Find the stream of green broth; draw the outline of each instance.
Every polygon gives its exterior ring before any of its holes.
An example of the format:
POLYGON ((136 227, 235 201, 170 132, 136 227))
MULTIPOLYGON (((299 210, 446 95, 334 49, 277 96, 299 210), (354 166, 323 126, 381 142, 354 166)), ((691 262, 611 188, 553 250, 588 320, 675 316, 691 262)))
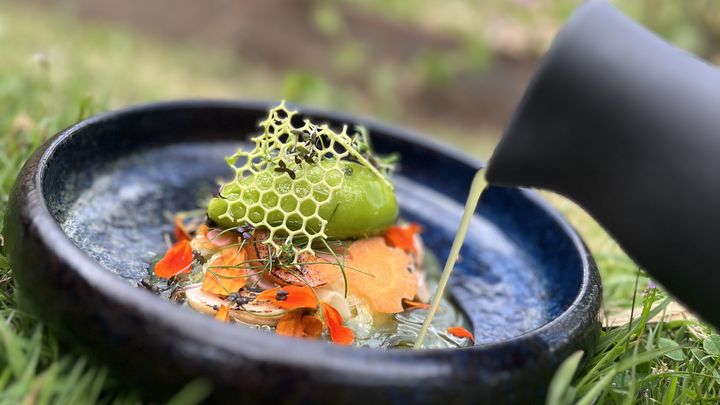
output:
POLYGON ((424 322, 413 347, 415 349, 421 348, 426 335, 443 297, 448 281, 453 270, 468 230, 472 218, 485 185, 482 169, 477 171, 473 179, 469 194, 466 202, 462 219, 451 248, 450 253, 443 269, 439 284, 432 301, 424 322))

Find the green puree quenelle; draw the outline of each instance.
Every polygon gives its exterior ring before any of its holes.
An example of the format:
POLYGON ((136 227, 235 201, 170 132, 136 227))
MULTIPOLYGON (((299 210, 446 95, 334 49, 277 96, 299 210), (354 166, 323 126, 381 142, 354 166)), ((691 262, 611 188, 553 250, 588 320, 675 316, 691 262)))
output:
MULTIPOLYGON (((261 223, 265 217, 268 223, 275 225, 286 223, 290 229, 298 229, 302 227, 303 219, 300 215, 284 214, 298 209, 304 215, 312 214, 315 209, 315 201, 321 202, 318 208, 319 217, 327 221, 325 232, 329 239, 344 239, 365 237, 380 234, 396 221, 398 214, 398 207, 394 191, 388 183, 378 181, 377 175, 366 167, 353 162, 342 161, 335 163, 343 174, 343 178, 331 176, 335 168, 325 178, 329 185, 339 184, 339 188, 330 196, 326 186, 318 185, 318 181, 325 173, 322 167, 303 168, 298 170, 309 170, 306 176, 310 181, 295 181, 282 172, 262 173, 246 177, 237 182, 228 183, 223 188, 220 196, 211 200, 208 209, 208 217, 224 229, 243 223, 239 220, 250 210, 249 219, 256 224, 261 223), (301 199, 311 193, 315 199, 301 199), (282 195, 285 190, 289 195, 282 195)), ((310 218, 309 227, 317 226, 310 218)), ((328 166, 324 161, 320 166, 328 166)))

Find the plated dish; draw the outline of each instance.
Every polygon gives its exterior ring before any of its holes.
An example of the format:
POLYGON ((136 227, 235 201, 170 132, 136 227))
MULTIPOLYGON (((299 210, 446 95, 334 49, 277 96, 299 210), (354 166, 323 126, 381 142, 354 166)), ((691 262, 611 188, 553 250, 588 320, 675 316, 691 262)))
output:
MULTIPOLYGON (((470 347, 422 350, 389 350, 344 346, 316 340, 292 338, 225 323, 170 302, 136 285, 148 275, 149 261, 169 248, 163 234, 174 234, 174 215, 204 207, 194 196, 211 195, 218 191, 217 182, 234 178, 224 158, 249 142, 243 135, 258 134, 257 125, 277 103, 238 101, 190 100, 141 105, 96 116, 63 130, 38 149, 24 166, 9 202, 3 233, 6 237, 4 253, 8 256, 25 309, 38 315, 64 341, 87 353, 96 362, 107 365, 120 380, 134 383, 161 401, 202 374, 214 385, 214 400, 266 402, 291 400, 324 403, 407 402, 408 397, 420 403, 490 401, 501 396, 509 402, 524 403, 543 396, 550 378, 561 360, 576 350, 589 348, 596 334, 600 295, 599 279, 590 254, 570 226, 531 191, 509 188, 490 188, 479 202, 449 290, 468 321, 477 344, 470 347)), ((421 224, 425 249, 442 261, 448 254, 472 179, 481 163, 453 149, 407 130, 336 112, 296 107, 306 118, 338 128, 345 124, 365 126, 379 155, 399 153, 402 159, 392 179, 402 221, 421 224)))
MULTIPOLYGON (((286 336, 328 340, 336 344, 383 348, 413 346, 436 283, 438 272, 436 261, 424 247, 419 224, 398 220, 399 210, 391 176, 401 156, 395 154, 384 156, 374 151, 368 131, 364 127, 334 129, 327 125, 296 118, 297 114, 282 103, 268 111, 267 117, 258 124, 260 133, 250 137, 250 143, 226 158, 235 177, 220 185, 218 193, 200 209, 175 214, 173 234, 168 236, 168 251, 152 260, 147 276, 140 285, 168 299, 220 320, 286 336)), ((464 316, 449 300, 444 300, 430 332, 429 348, 463 347, 475 341, 464 316)))

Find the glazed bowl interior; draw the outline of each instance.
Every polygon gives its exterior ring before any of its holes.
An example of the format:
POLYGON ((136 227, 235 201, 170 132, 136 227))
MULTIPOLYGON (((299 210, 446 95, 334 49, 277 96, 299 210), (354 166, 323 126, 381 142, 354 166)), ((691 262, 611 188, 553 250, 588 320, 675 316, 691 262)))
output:
MULTIPOLYGON (((218 182, 233 175, 224 159, 244 143, 248 136, 258 132, 256 124, 263 117, 266 105, 249 105, 242 111, 220 105, 210 109, 198 109, 188 105, 186 111, 155 109, 151 119, 107 120, 102 126, 92 127, 92 136, 73 135, 58 145, 44 172, 42 192, 51 214, 75 246, 121 280, 133 284, 146 276, 149 261, 166 248, 163 235, 172 232, 172 213, 202 208, 203 198, 217 192, 218 182)), ((586 263, 574 234, 531 194, 517 189, 488 188, 481 199, 450 285, 450 294, 471 321, 478 346, 509 340, 535 330, 561 315, 578 297, 586 277, 586 263)), ((431 142, 413 137, 403 131, 337 114, 303 110, 309 117, 335 126, 361 124, 369 129, 374 146, 381 153, 398 152, 402 158, 399 172, 394 177, 402 218, 422 224, 425 244, 441 262, 446 258, 458 226, 471 180, 480 163, 431 142)), ((191 309, 176 307, 190 316, 191 309)))

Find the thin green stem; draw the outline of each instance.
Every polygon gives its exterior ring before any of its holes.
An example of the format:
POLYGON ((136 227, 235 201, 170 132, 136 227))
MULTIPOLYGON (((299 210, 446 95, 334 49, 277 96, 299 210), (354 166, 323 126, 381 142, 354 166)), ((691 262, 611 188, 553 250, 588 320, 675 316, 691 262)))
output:
POLYGON ((343 263, 340 263, 340 260, 324 238, 321 238, 321 240, 325 246, 329 251, 336 261, 341 271, 344 283, 344 298, 347 298, 348 292, 348 281, 347 276, 345 271, 344 260, 345 256, 343 256, 343 263))

